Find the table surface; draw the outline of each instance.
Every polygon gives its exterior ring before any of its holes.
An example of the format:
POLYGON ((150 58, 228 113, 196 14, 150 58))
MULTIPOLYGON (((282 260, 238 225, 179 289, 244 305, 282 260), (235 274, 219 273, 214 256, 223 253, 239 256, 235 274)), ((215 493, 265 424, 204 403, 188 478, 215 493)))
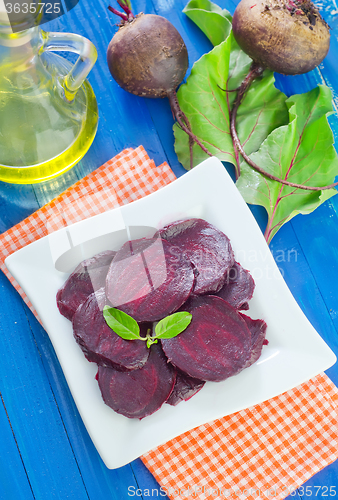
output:
MULTIPOLYGON (((130 498, 127 487, 133 487, 144 498, 160 496, 159 486, 139 459, 117 470, 107 470, 89 437, 75 405, 48 336, 2 273, 0 273, 0 484, 0 500, 58 499, 91 500, 130 498)), ((106 65, 106 49, 111 38, 117 29, 117 19, 107 11, 107 0, 81 0, 73 10, 48 25, 48 30, 79 33, 93 41, 98 50, 98 60, 88 79, 97 97, 100 117, 98 131, 93 145, 82 161, 69 172, 55 180, 39 184, 23 186, 0 183, 0 232, 6 231, 77 181, 125 148, 142 144, 157 164, 167 161, 178 177, 185 173, 174 152, 172 127, 173 120, 167 99, 144 99, 125 93, 112 79, 106 65)), ((313 325, 338 356, 338 296, 336 289, 338 266, 338 200, 334 197, 308 216, 299 215, 281 229, 272 242, 270 247, 296 300, 313 325), (276 259, 282 255, 297 255, 297 259, 276 259)), ((324 81, 330 86, 338 105, 338 40, 338 10, 334 0, 324 0, 321 4, 323 14, 332 29, 330 52, 320 68, 306 75, 295 77, 277 77, 278 87, 289 95, 309 90, 324 81)), ((156 13, 164 16, 174 24, 184 38, 189 52, 190 66, 204 53, 211 49, 210 43, 199 30, 182 12, 187 1, 175 0, 133 0, 132 4, 134 12, 156 13)), ((318 486, 338 486, 338 463, 335 462, 311 478, 304 486, 318 486)), ((262 228, 267 220, 263 210, 253 206, 253 212, 262 228)), ((338 363, 326 372, 333 382, 338 386, 338 363)), ((218 0, 217 4, 233 13, 236 3, 229 0, 218 0)), ((332 115, 330 122, 336 138, 338 131, 338 118, 332 115)), ((323 487, 317 497, 326 496, 323 487)))

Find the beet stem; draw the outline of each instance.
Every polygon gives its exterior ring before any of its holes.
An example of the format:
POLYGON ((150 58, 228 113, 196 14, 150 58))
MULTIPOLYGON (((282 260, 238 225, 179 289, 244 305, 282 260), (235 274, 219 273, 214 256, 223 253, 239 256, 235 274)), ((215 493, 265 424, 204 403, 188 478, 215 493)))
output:
POLYGON ((244 80, 238 90, 238 92, 232 108, 230 119, 230 130, 235 150, 239 151, 245 161, 254 169, 266 177, 270 179, 291 187, 305 190, 316 191, 320 191, 335 188, 338 184, 338 182, 324 186, 309 186, 301 184, 293 183, 283 179, 281 179, 267 172, 259 166, 246 154, 237 134, 236 125, 236 118, 238 109, 246 92, 247 92, 251 84, 257 77, 261 76, 265 68, 262 67, 255 63, 253 63, 248 74, 244 80))
POLYGON ((168 93, 168 97, 171 107, 174 116, 182 129, 188 134, 189 138, 190 162, 190 168, 193 168, 193 152, 192 148, 194 143, 198 144, 203 151, 209 156, 213 156, 205 146, 201 142, 192 131, 190 123, 187 117, 181 109, 178 101, 176 91, 174 90, 168 93))
POLYGON ((129 21, 128 20, 127 14, 126 16, 125 14, 120 12, 111 6, 109 4, 108 9, 110 11, 121 18, 125 21, 129 21))
POLYGON ((230 130, 233 142, 235 152, 236 164, 236 179, 237 181, 241 173, 240 171, 239 152, 242 154, 241 149, 242 146, 238 138, 236 129, 235 124, 238 108, 241 103, 244 96, 253 81, 264 72, 264 68, 257 64, 253 63, 248 74, 245 78, 240 86, 236 89, 234 89, 237 93, 230 115, 230 130), (236 143, 239 142, 239 144, 236 143))
POLYGON ((117 2, 119 5, 124 11, 127 14, 128 20, 133 19, 134 19, 134 16, 132 12, 125 1, 123 0, 117 0, 117 2))

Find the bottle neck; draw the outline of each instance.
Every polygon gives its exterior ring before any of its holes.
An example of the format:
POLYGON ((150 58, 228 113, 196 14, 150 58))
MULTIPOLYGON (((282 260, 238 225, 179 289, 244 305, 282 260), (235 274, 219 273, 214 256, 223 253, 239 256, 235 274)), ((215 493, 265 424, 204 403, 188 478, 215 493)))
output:
POLYGON ((40 28, 36 27, 30 28, 22 31, 13 33, 10 25, 6 23, 0 21, 0 46, 7 47, 18 47, 26 44, 33 38, 37 37, 40 28))
POLYGON ((28 39, 33 36, 32 29, 40 24, 42 14, 30 10, 27 3, 22 5, 21 7, 26 7, 26 10, 20 8, 20 3, 16 3, 15 6, 8 4, 6 6, 6 0, 0 0, 0 45, 13 47, 21 45, 27 42, 28 39))

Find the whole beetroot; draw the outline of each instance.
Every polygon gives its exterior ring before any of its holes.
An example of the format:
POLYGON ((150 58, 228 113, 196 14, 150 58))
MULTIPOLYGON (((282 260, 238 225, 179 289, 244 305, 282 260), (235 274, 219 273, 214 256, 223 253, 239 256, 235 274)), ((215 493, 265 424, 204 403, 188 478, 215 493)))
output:
POLYGON ((161 16, 142 13, 122 24, 108 46, 107 59, 110 72, 118 84, 125 90, 139 96, 155 98, 165 97, 178 87, 185 75, 188 68, 188 54, 186 46, 182 38, 176 29, 168 20, 161 16))
POLYGON ((122 19, 118 31, 113 37, 109 44, 107 52, 107 61, 110 72, 114 79, 124 90, 139 96, 151 98, 161 98, 168 97, 173 114, 182 129, 188 134, 189 138, 191 168, 193 164, 192 149, 194 143, 198 144, 207 155, 212 156, 208 150, 192 132, 189 120, 180 108, 177 97, 176 90, 182 81, 188 68, 188 54, 186 46, 181 36, 174 26, 164 17, 157 15, 140 13, 135 17, 130 8, 129 0, 116 0, 124 12, 118 11, 109 5, 108 9, 122 19))
POLYGON ((288 75, 302 74, 312 70, 320 64, 327 54, 330 42, 330 31, 328 26, 313 3, 308 0, 241 0, 234 13, 232 24, 234 36, 240 47, 257 63, 264 67, 276 72, 288 75))

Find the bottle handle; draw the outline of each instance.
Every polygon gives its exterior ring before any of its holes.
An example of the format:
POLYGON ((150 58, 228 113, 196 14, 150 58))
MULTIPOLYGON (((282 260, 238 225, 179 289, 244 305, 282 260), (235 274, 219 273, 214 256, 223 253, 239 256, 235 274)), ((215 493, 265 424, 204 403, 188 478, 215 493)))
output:
POLYGON ((47 51, 70 52, 79 54, 79 57, 69 72, 60 81, 60 83, 64 92, 64 97, 69 101, 73 100, 77 91, 83 83, 96 62, 97 56, 97 51, 93 43, 87 39, 79 35, 70 33, 44 33, 44 37, 45 39, 42 47, 42 51, 47 51))

